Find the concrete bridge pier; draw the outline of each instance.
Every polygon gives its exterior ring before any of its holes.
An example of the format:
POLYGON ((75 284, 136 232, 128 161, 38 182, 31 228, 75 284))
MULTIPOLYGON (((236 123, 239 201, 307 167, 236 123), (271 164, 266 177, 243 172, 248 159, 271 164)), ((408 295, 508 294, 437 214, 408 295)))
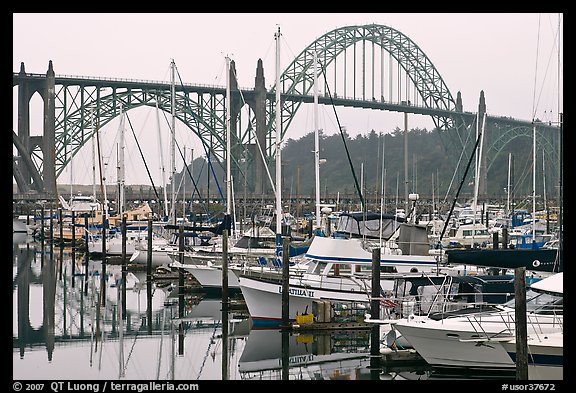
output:
POLYGON ((55 75, 53 70, 52 61, 50 61, 45 81, 41 82, 37 80, 24 78, 26 75, 24 63, 21 63, 19 75, 23 77, 18 86, 18 127, 17 134, 13 132, 13 142, 17 149, 19 156, 14 158, 14 162, 18 191, 24 193, 32 189, 38 192, 54 193, 56 189, 55 165, 55 75), (30 136, 30 100, 36 92, 44 99, 44 113, 43 136, 30 136), (37 146, 41 147, 43 156, 43 171, 42 176, 38 172, 31 158, 32 153, 37 146))
MULTIPOLYGON (((247 97, 247 103, 254 113, 256 121, 256 138, 264 154, 266 154, 266 136, 267 132, 266 115, 266 91, 262 59, 257 60, 254 95, 247 97)), ((252 170, 247 173, 248 179, 253 179, 246 184, 253 184, 253 188, 249 190, 259 196, 271 187, 266 186, 268 178, 265 173, 265 163, 259 150, 258 145, 256 143, 246 146, 252 158, 253 165, 252 170)))

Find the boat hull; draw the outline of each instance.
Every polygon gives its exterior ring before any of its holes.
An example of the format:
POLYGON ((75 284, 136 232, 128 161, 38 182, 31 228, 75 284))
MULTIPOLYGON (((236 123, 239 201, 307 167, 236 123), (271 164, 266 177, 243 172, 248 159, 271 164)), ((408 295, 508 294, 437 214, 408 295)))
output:
MULTIPOLYGON (((199 264, 195 265, 186 265, 185 269, 192 274, 203 288, 210 289, 221 289, 223 282, 223 275, 222 269, 217 267, 206 264, 199 264)), ((239 281, 235 274, 229 270, 227 279, 228 287, 229 288, 239 289, 239 281)))
MULTIPOLYGON (((563 333, 554 333, 550 334, 542 334, 529 336, 527 341, 528 347, 528 376, 530 380, 559 380, 563 379, 563 333)), ((501 344, 508 352, 512 360, 516 362, 516 341, 512 340, 501 344)))
MULTIPOLYGON (((242 293, 255 327, 260 327, 279 326, 282 322, 282 282, 279 280, 268 280, 255 278, 241 275, 239 278, 239 283, 242 293)), ((338 291, 334 289, 326 289, 296 284, 295 280, 291 280, 289 287, 289 310, 288 314, 290 321, 295 321, 297 315, 312 313, 314 300, 328 300, 332 302, 355 302, 363 304, 367 304, 369 301, 367 293, 358 291, 338 291)))
MULTIPOLYGON (((164 247, 166 248, 156 249, 153 248, 151 261, 153 266, 169 266, 172 262, 172 260, 168 253, 177 251, 177 249, 173 247, 164 247)), ((141 250, 136 249, 132 254, 130 259, 130 263, 147 266, 148 261, 148 253, 147 249, 141 250)))
MULTIPOLYGON (((468 317, 450 318, 443 320, 433 320, 426 318, 399 322, 393 327, 400 332, 429 364, 435 367, 448 368, 493 369, 512 369, 516 367, 515 361, 503 344, 513 342, 515 334, 514 310, 485 315, 472 315, 468 317)), ((528 327, 528 335, 538 334, 555 333, 561 329, 560 325, 553 318, 532 316, 528 327)))

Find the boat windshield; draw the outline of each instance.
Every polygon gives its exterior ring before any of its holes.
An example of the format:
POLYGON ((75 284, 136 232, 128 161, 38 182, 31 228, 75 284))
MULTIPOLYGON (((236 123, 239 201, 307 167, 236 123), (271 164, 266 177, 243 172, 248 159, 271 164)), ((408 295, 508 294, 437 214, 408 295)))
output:
MULTIPOLYGON (((549 293, 541 293, 529 289, 526 292, 526 309, 528 313, 543 314, 556 314, 558 315, 563 314, 563 296, 561 296, 549 293)), ((506 306, 511 308, 515 308, 515 298, 503 304, 506 306)))

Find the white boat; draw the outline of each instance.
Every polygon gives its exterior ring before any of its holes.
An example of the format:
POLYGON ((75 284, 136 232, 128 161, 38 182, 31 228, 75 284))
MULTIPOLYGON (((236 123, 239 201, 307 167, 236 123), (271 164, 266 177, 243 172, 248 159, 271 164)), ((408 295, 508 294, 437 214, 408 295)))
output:
MULTIPOLYGON (((152 253, 151 258, 152 266, 169 266, 173 261, 170 255, 172 253, 178 253, 180 246, 179 241, 180 235, 178 231, 175 231, 170 234, 169 240, 162 236, 153 236, 152 243, 152 253)), ((183 246, 185 250, 189 250, 193 247, 197 247, 202 245, 206 246, 210 243, 215 244, 213 240, 209 239, 208 237, 204 237, 193 231, 183 231, 183 246)), ((135 245, 135 249, 130 258, 131 263, 139 265, 146 265, 148 262, 148 243, 147 237, 135 245)))
POLYGON ((41 219, 35 217, 35 215, 13 215, 13 233, 25 233, 34 236, 42 227, 43 223, 41 219))
MULTIPOLYGON (((355 310, 361 318, 369 307, 369 299, 371 294, 372 266, 372 254, 362 244, 363 240, 359 238, 344 239, 320 237, 314 237, 308 251, 302 258, 308 262, 308 270, 304 273, 291 275, 289 281, 289 317, 293 322, 298 314, 306 314, 318 306, 318 301, 330 301, 330 307, 341 307, 355 310)), ((278 326, 282 321, 282 283, 280 279, 271 277, 257 277, 252 275, 242 274, 239 278, 239 284, 251 317, 255 326, 278 326)), ((383 249, 381 253, 380 265, 382 270, 380 284, 382 290, 390 290, 393 286, 393 276, 403 272, 431 272, 440 268, 436 257, 431 255, 403 255, 399 253, 390 253, 390 249, 383 249)))
POLYGON ((21 215, 13 217, 13 232, 16 233, 27 233, 27 220, 28 220, 27 216, 23 215, 21 215))
MULTIPOLYGON (((267 227, 250 227, 229 249, 228 254, 229 258, 228 289, 240 290, 238 278, 240 274, 252 273, 262 275, 281 275, 281 266, 275 257, 276 249, 275 239, 276 234, 267 227)), ((183 268, 192 274, 204 289, 211 290, 222 290, 222 243, 218 242, 210 246, 192 247, 192 250, 183 253, 183 263, 179 262, 180 254, 176 251, 167 253, 171 259, 170 268, 183 268)), ((304 252, 308 243, 296 243, 297 247, 291 247, 291 256, 304 252)), ((306 271, 306 266, 302 267, 301 264, 295 264, 290 270, 306 271)))
MULTIPOLYGON (((115 257, 122 256, 123 250, 123 236, 121 232, 115 232, 111 235, 106 237, 106 255, 110 257, 115 257)), ((125 255, 129 258, 135 252, 137 244, 147 238, 147 231, 135 230, 128 230, 126 233, 126 242, 125 255)), ((97 259, 102 258, 103 252, 103 243, 102 236, 90 236, 88 243, 88 249, 91 257, 97 259)))
POLYGON ((483 218, 482 210, 477 207, 475 212, 471 206, 466 206, 459 210, 457 221, 459 225, 464 225, 476 223, 481 223, 483 218))
POLYGON ((455 244, 458 244, 466 248, 475 247, 484 247, 492 241, 493 235, 489 233, 486 225, 478 223, 474 223, 470 224, 463 224, 458 226, 455 230, 452 236, 446 237, 442 239, 442 245, 445 247, 449 247, 455 244))
POLYGON ((365 317, 365 322, 380 325, 381 343, 380 353, 390 353, 397 350, 411 348, 411 344, 394 329, 393 325, 401 321, 414 318, 449 313, 471 306, 488 309, 494 304, 502 304, 512 299, 514 295, 514 278, 512 274, 495 275, 471 271, 470 275, 463 269, 462 273, 458 272, 435 274, 403 274, 394 279, 394 287, 392 291, 383 292, 382 296, 377 299, 379 303, 379 315, 371 315, 372 307, 365 317))
MULTIPOLYGON (((175 268, 183 269, 192 274, 194 277, 202 287, 204 289, 209 292, 222 290, 223 278, 223 274, 221 264, 216 264, 209 261, 204 262, 206 263, 186 264, 182 264, 179 262, 171 262, 169 266, 174 269, 175 268)), ((227 277, 227 285, 230 290, 239 290, 239 283, 236 275, 229 271, 227 277)), ((177 256, 177 253, 171 253, 170 256, 177 256)))
MULTIPOLYGON (((264 257, 273 257, 275 254, 275 239, 276 235, 270 228, 263 226, 256 226, 250 228, 243 233, 241 237, 228 248, 228 255, 235 259, 240 259, 264 257)), ((221 241, 213 242, 209 245, 199 245, 192 247, 188 251, 184 253, 184 264, 196 264, 211 261, 214 263, 221 260, 223 255, 221 238, 218 239, 221 241)), ((234 240, 229 237, 229 242, 234 240)))
MULTIPOLYGON (((513 369, 516 365, 509 352, 509 346, 515 338, 515 316, 514 299, 502 305, 494 305, 491 311, 479 311, 475 308, 465 308, 442 316, 407 319, 396 323, 394 327, 431 366, 443 368, 461 368, 490 370, 501 369, 513 369)), ((527 337, 535 337, 553 334, 557 335, 563 333, 563 273, 556 273, 531 285, 526 294, 527 324, 527 337)))

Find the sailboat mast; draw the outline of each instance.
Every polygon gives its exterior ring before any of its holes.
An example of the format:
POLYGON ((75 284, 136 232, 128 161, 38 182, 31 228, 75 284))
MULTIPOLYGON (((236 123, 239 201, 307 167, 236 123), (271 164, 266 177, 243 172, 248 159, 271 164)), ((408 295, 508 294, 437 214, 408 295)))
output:
POLYGON ((404 114, 404 180, 405 190, 404 188, 405 194, 405 214, 407 215, 409 211, 409 205, 408 182, 408 114, 406 111, 404 114))
POLYGON ((384 193, 384 176, 385 172, 384 163, 384 147, 385 139, 384 137, 381 133, 382 139, 382 165, 381 176, 382 178, 381 182, 380 203, 380 223, 379 240, 380 242, 379 245, 381 249, 383 245, 382 243, 383 225, 384 203, 384 198, 385 200, 384 193))
POLYGON ((281 192, 282 189, 281 184, 281 133, 282 129, 281 116, 280 89, 280 27, 278 27, 278 31, 275 35, 276 43, 276 80, 275 95, 276 129, 275 151, 276 165, 276 214, 276 238, 277 248, 280 243, 280 239, 282 235, 282 227, 281 229, 282 219, 281 192))
POLYGON ((186 174, 185 176, 187 166, 186 159, 186 146, 184 146, 183 149, 183 170, 182 174, 183 174, 182 178, 183 184, 183 197, 182 212, 182 216, 183 220, 185 219, 186 215, 186 174))
POLYGON ((70 200, 72 200, 73 194, 73 160, 71 155, 70 162, 70 200))
POLYGON ((536 233, 535 232, 536 224, 535 226, 536 206, 536 164, 537 160, 536 155, 536 126, 533 122, 533 170, 532 183, 533 187, 532 192, 532 237, 533 247, 536 240, 535 237, 536 233))
POLYGON ((314 51, 314 113, 315 145, 314 156, 315 154, 315 181, 316 203, 316 224, 319 229, 321 227, 320 206, 320 185, 319 162, 319 140, 318 117, 318 83, 317 64, 318 60, 316 51, 314 51))
POLYGON ((544 149, 542 149, 542 166, 543 186, 543 210, 546 211, 547 209, 546 187, 545 165, 545 160, 544 149))
MULTIPOLYGON (((478 153, 476 156, 475 180, 474 199, 473 203, 474 225, 476 222, 477 206, 477 202, 479 190, 480 176, 480 168, 481 158, 483 153, 484 135, 485 135, 484 128, 486 120, 486 113, 484 113, 482 125, 481 135, 476 135, 480 137, 480 144, 478 148, 478 153)), ((480 120, 478 117, 478 121, 480 120)))
POLYGON ((97 129, 95 124, 94 117, 94 113, 92 118, 94 131, 92 135, 92 163, 93 183, 93 192, 92 194, 94 203, 96 200, 96 137, 97 129))
POLYGON ((160 159, 160 168, 161 180, 164 197, 164 215, 168 218, 168 202, 166 184, 166 177, 163 153, 162 141, 160 129, 159 111, 158 104, 158 99, 156 102, 156 114, 158 137, 158 144, 160 159))
POLYGON ((434 183, 434 173, 432 173, 432 213, 434 213, 435 209, 435 197, 434 188, 435 190, 434 183))
POLYGON ((231 111, 230 105, 231 101, 230 96, 230 58, 226 56, 226 125, 226 212, 227 216, 231 216, 231 148, 231 144, 230 115, 231 111))
MULTIPOLYGON (((559 253, 560 263, 562 263, 563 256, 562 252, 563 248, 563 169, 562 165, 559 165, 559 209, 557 219, 559 245, 558 249, 559 253)), ((559 156, 560 164, 564 163, 563 162, 563 113, 559 112, 559 156)))
POLYGON ((175 206, 176 202, 175 187, 175 175, 176 171, 175 164, 175 63, 172 58, 171 65, 171 113, 172 117, 171 122, 171 148, 170 146, 171 154, 171 186, 172 190, 170 212, 172 219, 173 224, 176 225, 176 215, 175 206))
POLYGON ((102 206, 103 206, 102 228, 103 248, 103 252, 105 249, 105 229, 107 225, 108 215, 108 203, 106 189, 106 176, 103 167, 103 160, 101 150, 99 134, 100 130, 97 124, 96 135, 96 142, 98 154, 98 160, 100 176, 100 183, 103 200, 102 206))
POLYGON ((121 105, 120 110, 121 117, 120 120, 120 135, 119 150, 118 154, 119 158, 118 178, 119 186, 119 191, 120 191, 118 200, 119 202, 119 212, 121 217, 124 213, 125 207, 125 164, 124 160, 125 158, 124 154, 125 148, 125 121, 123 109, 121 105))
MULTIPOLYGON (((559 263, 563 264, 563 187, 563 114, 561 110, 561 95, 563 91, 561 89, 561 47, 560 41, 561 33, 558 36, 558 65, 557 63, 558 71, 558 111, 559 133, 559 143, 558 166, 559 170, 558 177, 558 207, 559 209, 557 218, 559 246, 558 247, 559 263)), ((561 13, 558 16, 558 30, 560 33, 561 21, 561 13)))
POLYGON ((508 170, 507 191, 507 197, 506 212, 506 216, 507 218, 510 211, 510 206, 511 186, 511 170, 512 164, 511 166, 512 160, 512 153, 509 153, 508 166, 508 170))

